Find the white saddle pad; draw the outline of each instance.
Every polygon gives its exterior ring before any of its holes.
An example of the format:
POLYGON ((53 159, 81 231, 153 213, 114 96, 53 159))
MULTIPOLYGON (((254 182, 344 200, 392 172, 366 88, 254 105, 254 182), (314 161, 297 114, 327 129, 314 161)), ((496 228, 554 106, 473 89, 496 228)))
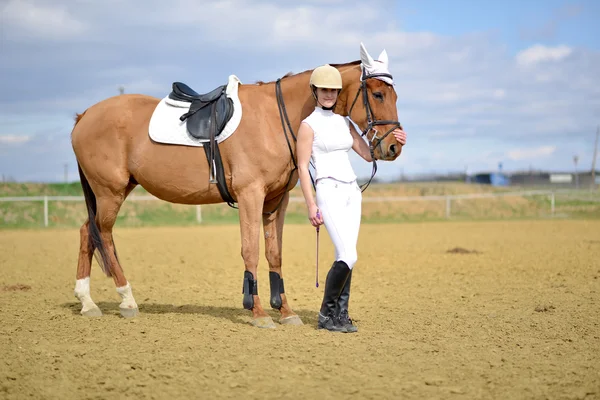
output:
MULTIPOLYGON (((188 112, 190 107, 191 103, 178 101, 170 99, 166 96, 159 102, 152 115, 149 126, 149 135, 152 140, 162 143, 200 147, 209 140, 198 139, 190 135, 187 130, 186 121, 180 121, 180 116, 188 112)), ((241 81, 234 75, 230 75, 226 89, 227 96, 233 100, 233 114, 221 133, 216 139, 218 143, 223 141, 232 135, 239 125, 242 115, 242 107, 238 95, 238 88, 241 81)))

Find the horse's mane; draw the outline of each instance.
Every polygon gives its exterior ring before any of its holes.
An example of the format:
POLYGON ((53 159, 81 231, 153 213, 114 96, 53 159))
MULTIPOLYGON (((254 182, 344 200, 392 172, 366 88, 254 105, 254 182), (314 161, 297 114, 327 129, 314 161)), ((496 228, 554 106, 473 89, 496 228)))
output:
MULTIPOLYGON (((359 65, 361 62, 361 60, 356 60, 350 62, 338 64, 328 64, 336 68, 341 67, 359 65)), ((282 80, 289 77, 299 75, 310 72, 314 69, 310 69, 312 70, 308 70, 298 73, 294 74, 291 72, 289 72, 282 77, 281 76, 281 80, 282 80)), ((272 83, 276 81, 265 82, 260 80, 255 82, 255 84, 260 85, 261 85, 272 83)))

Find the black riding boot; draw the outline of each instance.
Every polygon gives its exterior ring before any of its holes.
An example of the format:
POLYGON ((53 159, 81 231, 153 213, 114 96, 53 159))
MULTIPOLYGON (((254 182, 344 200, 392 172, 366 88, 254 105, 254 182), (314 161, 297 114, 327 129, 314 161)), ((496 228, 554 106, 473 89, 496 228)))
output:
POLYGON ((318 329, 325 329, 338 332, 346 332, 345 327, 341 326, 338 320, 335 316, 336 306, 341 292, 351 271, 345 262, 341 261, 335 261, 328 273, 326 280, 323 300, 318 319, 318 329))
POLYGON ((358 332, 358 328, 353 324, 349 316, 348 311, 350 293, 352 274, 352 270, 351 270, 338 300, 335 315, 338 320, 340 325, 345 327, 348 333, 358 332))

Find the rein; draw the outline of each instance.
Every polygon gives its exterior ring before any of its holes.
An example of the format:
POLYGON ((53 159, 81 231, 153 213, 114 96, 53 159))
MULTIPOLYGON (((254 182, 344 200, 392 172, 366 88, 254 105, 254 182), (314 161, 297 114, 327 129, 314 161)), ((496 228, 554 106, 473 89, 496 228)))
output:
MULTIPOLYGON (((287 130, 289 129, 290 134, 295 142, 297 142, 297 139, 294 133, 290 123, 285 105, 281 88, 281 78, 277 79, 275 87, 276 91, 276 96, 280 117, 286 140, 293 164, 294 164, 294 168, 291 170, 290 175, 286 184, 286 192, 292 179, 294 173, 298 168, 297 164, 288 134, 287 130)), ((285 191, 278 204, 272 211, 268 212, 264 212, 265 215, 270 215, 277 211, 281 205, 285 195, 285 191)))

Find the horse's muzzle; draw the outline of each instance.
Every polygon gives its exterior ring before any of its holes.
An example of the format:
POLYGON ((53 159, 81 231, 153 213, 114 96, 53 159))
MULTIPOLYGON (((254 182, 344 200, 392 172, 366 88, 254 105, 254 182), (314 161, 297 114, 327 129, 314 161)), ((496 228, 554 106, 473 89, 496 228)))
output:
POLYGON ((382 144, 379 149, 381 153, 381 159, 387 161, 392 161, 396 159, 400 154, 402 151, 402 145, 398 143, 394 143, 390 145, 386 147, 385 148, 382 144))

